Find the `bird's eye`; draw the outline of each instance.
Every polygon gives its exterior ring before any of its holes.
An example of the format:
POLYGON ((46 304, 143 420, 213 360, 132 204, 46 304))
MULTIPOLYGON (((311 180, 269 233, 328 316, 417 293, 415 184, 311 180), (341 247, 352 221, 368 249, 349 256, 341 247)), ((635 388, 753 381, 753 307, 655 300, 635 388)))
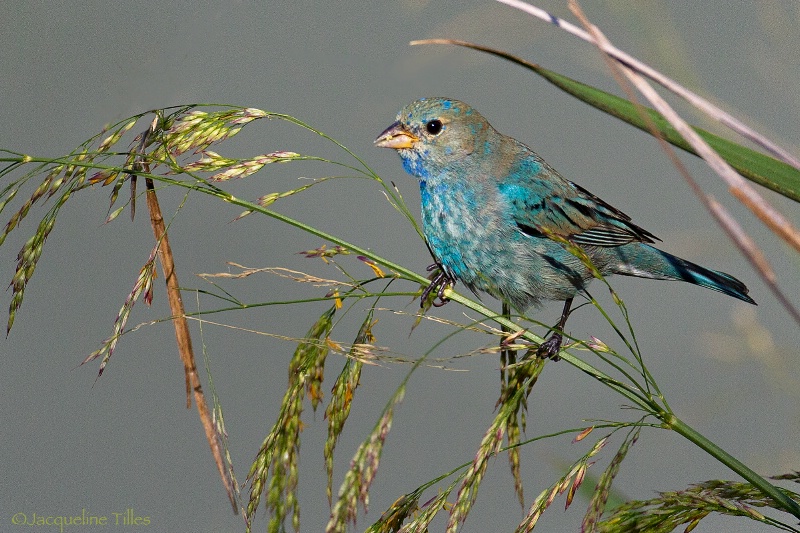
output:
POLYGON ((443 125, 441 121, 437 119, 435 119, 426 123, 425 127, 427 132, 432 135, 438 135, 442 131, 443 125))

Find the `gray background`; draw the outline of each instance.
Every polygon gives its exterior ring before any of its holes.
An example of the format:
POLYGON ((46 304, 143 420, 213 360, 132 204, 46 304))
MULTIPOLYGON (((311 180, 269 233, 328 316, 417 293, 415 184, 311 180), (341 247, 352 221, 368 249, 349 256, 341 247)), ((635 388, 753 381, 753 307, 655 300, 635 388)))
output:
MULTIPOLYGON (((415 215, 418 210, 418 190, 393 153, 372 148, 372 141, 403 104, 423 95, 446 95, 473 103, 498 129, 531 145, 559 171, 630 214, 635 222, 661 236, 664 249, 742 278, 759 304, 758 309, 689 285, 616 278, 612 283, 628 304, 648 364, 678 415, 760 473, 775 474, 800 468, 797 329, 689 191, 650 138, 571 99, 528 72, 477 52, 441 47, 408 47, 411 39, 445 36, 503 48, 575 78, 618 92, 594 50, 553 27, 488 1, 404 1, 388 3, 280 2, 11 2, 0 19, 0 147, 42 156, 64 155, 108 123, 147 109, 191 102, 232 103, 292 114, 325 131, 358 153, 385 179, 395 180, 415 215)), ((95 383, 96 365, 77 366, 112 330, 113 321, 153 243, 143 204, 134 224, 126 215, 104 226, 109 190, 97 188, 73 199, 59 218, 10 336, 0 342, 3 365, 0 381, 0 531, 40 530, 11 526, 13 513, 111 515, 132 508, 137 516, 150 516, 150 531, 241 531, 241 517, 232 516, 195 413, 184 408, 183 374, 170 324, 162 323, 124 337, 102 379, 95 383)), ((619 0, 587 3, 588 14, 616 44, 720 103, 796 153, 800 119, 797 103, 800 8, 796 2, 639 2, 619 0)), ((414 374, 389 436, 366 516, 360 516, 356 530, 367 528, 397 497, 472 457, 491 418, 498 391, 498 356, 484 355, 448 361, 450 371, 424 367, 414 374)), ((258 215, 230 224, 239 211, 206 197, 192 196, 170 229, 182 286, 204 287, 194 273, 225 271, 225 260, 252 266, 283 266, 335 277, 335 269, 294 254, 324 244, 318 239, 258 215)), ((293 343, 208 325, 203 332, 215 383, 223 403, 237 473, 241 481, 277 413, 293 343)), ((275 208, 423 272, 430 260, 423 244, 372 184, 338 179, 276 204, 275 208)), ((630 419, 619 397, 563 362, 549 365, 530 399, 528 437, 583 425, 586 418, 630 419)), ((733 474, 674 434, 646 430, 623 465, 616 487, 632 498, 733 474)), ((355 449, 375 423, 386 400, 411 367, 389 362, 365 369, 349 423, 337 449, 334 488, 338 486, 355 449)), ((307 409, 302 440, 300 495, 303 531, 321 531, 328 518, 322 455, 325 421, 307 409)), ((522 518, 504 456, 493 461, 464 531, 509 531, 522 518)), ((217 149, 225 155, 245 157, 280 149, 345 158, 319 138, 282 123, 261 121, 217 149)), ((797 301, 797 258, 727 195, 724 187, 700 162, 684 157, 696 177, 740 218, 771 257, 787 292, 797 301)), ((527 502, 559 476, 562 468, 588 449, 567 436, 526 446, 521 455, 527 502)), ((225 324, 300 337, 327 306, 308 304, 212 316, 225 324)), ((409 336, 412 317, 382 312, 376 341, 414 359, 451 330, 426 322, 409 336)), ((299 176, 320 177, 334 171, 318 164, 279 165, 224 187, 244 199, 297 187, 299 176)), ((320 296, 327 291, 264 275, 225 286, 249 302, 320 296)), ((587 502, 581 498, 564 514, 560 498, 541 520, 543 531, 575 531, 587 502)), ((600 314, 587 308, 573 315, 568 329, 580 338, 595 335, 618 346, 600 314)), ((11 280, 18 249, 34 230, 37 210, 0 250, 0 279, 11 280)), ((496 341, 475 334, 462 334, 433 354, 450 358, 496 341)), ((130 325, 169 315, 160 276, 152 309, 137 304, 130 325)), ((696 531, 756 531, 758 524, 720 519, 703 523, 696 531)), ((363 305, 359 303, 334 337, 351 342, 363 305)), ((167 190, 160 197, 167 217, 177 209, 183 193, 167 190)), ((331 356, 324 388, 326 394, 343 359, 331 356)), ((796 204, 764 193, 797 222, 796 204)), ((553 323, 561 304, 548 305, 536 317, 553 323)), ((417 304, 397 298, 385 306, 414 313, 417 304)), ((560 16, 570 16, 563 2, 539 3, 560 16)), ((342 262, 358 276, 367 276, 364 266, 348 257, 342 262)), ((454 304, 436 313, 457 320, 466 320, 454 304)), ((197 309, 193 296, 186 294, 187 308, 197 309)), ((266 527, 261 510, 254 529, 266 527)), ((610 303, 599 285, 593 292, 610 303)))

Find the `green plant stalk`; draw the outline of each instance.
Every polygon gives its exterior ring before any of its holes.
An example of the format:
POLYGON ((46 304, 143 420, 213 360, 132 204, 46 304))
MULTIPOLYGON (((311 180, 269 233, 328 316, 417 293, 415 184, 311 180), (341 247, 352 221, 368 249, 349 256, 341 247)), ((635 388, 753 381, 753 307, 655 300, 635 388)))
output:
POLYGON ((771 498, 786 511, 800 518, 800 505, 758 474, 678 418, 671 414, 665 413, 662 419, 665 427, 674 431, 705 451, 749 482, 771 498))
MULTIPOLYGON (((671 413, 658 406, 654 401, 641 395, 639 391, 629 388, 626 384, 619 382, 598 369, 566 352, 561 352, 559 357, 608 386, 662 420, 664 428, 673 430, 706 452, 756 487, 788 512, 800 519, 800 505, 786 495, 764 478, 671 413)), ((519 325, 505 317, 493 315, 491 310, 471 300, 451 291, 446 291, 445 296, 510 328, 514 331, 518 329, 519 325)), ((542 342, 539 337, 527 332, 521 336, 535 342, 542 342)))
POLYGON ((328 241, 341 246, 359 255, 363 255, 400 274, 408 280, 427 284, 427 278, 388 260, 376 255, 368 250, 355 245, 280 213, 245 200, 240 199, 212 185, 205 188, 206 182, 201 180, 193 183, 171 178, 161 175, 121 168, 117 166, 92 163, 84 163, 63 158, 36 158, 21 154, 19 158, 0 157, 0 162, 19 162, 21 158, 26 163, 36 162, 43 163, 66 164, 100 170, 112 170, 119 171, 171 185, 179 186, 217 197, 226 202, 235 205, 266 215, 328 241))
MULTIPOLYGON (((562 359, 608 386, 663 421, 664 427, 675 431, 711 455, 758 488, 790 513, 800 518, 800 506, 755 472, 679 419, 661 407, 640 391, 611 377, 588 363, 566 352, 560 353, 562 359)), ((129 172, 139 176, 197 191, 217 197, 224 201, 268 216, 369 258, 401 275, 405 279, 422 284, 427 283, 429 279, 358 246, 287 216, 233 196, 219 188, 201 186, 206 182, 200 181, 191 183, 145 172, 129 172)), ((519 329, 520 325, 507 318, 503 317, 481 304, 448 289, 445 296, 515 331, 519 329)), ((119 167, 78 162, 72 162, 77 166, 85 166, 102 170, 115 169, 120 170, 119 167)), ((37 162, 50 163, 58 160, 21 156, 25 162, 37 162)), ((542 338, 527 331, 521 336, 530 341, 538 343, 543 342, 542 338)), ((0 158, 0 161, 9 161, 11 158, 0 158)))

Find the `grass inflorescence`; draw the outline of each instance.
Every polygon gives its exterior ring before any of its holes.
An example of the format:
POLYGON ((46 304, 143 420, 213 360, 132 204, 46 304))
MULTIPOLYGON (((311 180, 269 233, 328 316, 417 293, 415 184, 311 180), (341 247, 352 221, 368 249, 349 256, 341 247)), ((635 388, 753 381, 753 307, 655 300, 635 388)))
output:
MULTIPOLYGON (((268 531, 300 530, 299 459, 306 401, 315 412, 323 404, 328 433, 322 451, 330 516, 326 532, 343 532, 355 526, 361 508, 365 510, 397 409, 407 391, 409 377, 449 338, 465 331, 484 333, 490 341, 482 353, 500 353, 500 392, 492 422, 484 429, 475 454, 460 465, 403 494, 368 528, 368 532, 425 531, 439 514, 447 513, 447 532, 464 527, 494 457, 506 453, 517 499, 525 511, 516 531, 531 531, 555 500, 563 495, 565 509, 573 504, 596 461, 607 461, 591 492, 582 525, 583 531, 670 531, 684 525, 687 532, 712 513, 743 517, 790 531, 799 531, 789 522, 800 516, 799 494, 775 486, 679 419, 646 364, 646 352, 640 348, 625 304, 593 265, 580 246, 557 235, 548 235, 582 260, 608 289, 616 308, 608 310, 587 293, 586 300, 611 327, 616 339, 571 339, 560 355, 564 361, 626 400, 634 416, 527 438, 527 402, 548 360, 535 357, 541 323, 524 316, 510 316, 508 307, 500 314, 450 288, 431 295, 417 314, 409 316, 411 332, 426 317, 451 331, 421 357, 393 357, 390 350, 376 345, 378 301, 419 296, 431 279, 383 257, 380 253, 273 210, 273 204, 339 177, 358 177, 380 187, 389 204, 404 216, 411 230, 423 235, 397 189, 380 178, 363 160, 333 138, 294 117, 248 107, 189 105, 139 114, 112 125, 63 157, 44 159, 5 150, 0 178, 8 181, 0 188, 0 214, 19 201, 0 234, 0 245, 37 208, 52 202, 20 250, 12 279, 7 332, 12 326, 61 208, 77 193, 102 187, 109 191, 108 223, 127 210, 134 215, 138 180, 145 179, 148 202, 155 196, 155 182, 164 190, 177 187, 185 194, 205 194, 243 210, 237 219, 257 213, 307 232, 324 242, 318 248, 297 252, 310 259, 319 259, 338 273, 328 279, 280 267, 244 268, 237 274, 203 276, 214 288, 196 291, 221 305, 192 314, 173 308, 172 322, 246 308, 325 302, 327 307, 301 339, 282 338, 297 345, 288 363, 288 380, 276 421, 272 422, 248 472, 249 497, 242 507, 249 532, 263 502, 268 531), (608 509, 612 487, 632 446, 654 431, 675 431, 746 481, 705 481, 647 500, 633 500, 608 509), (345 429, 365 365, 377 362, 412 364, 405 381, 390 394, 377 422, 356 450, 334 496, 334 467, 337 442, 345 429), (346 161, 280 149, 247 158, 226 157, 220 148, 245 126, 261 119, 283 119, 334 145, 346 161), (577 459, 527 505, 523 488, 522 451, 533 442, 577 432, 573 445, 577 459), (223 189, 229 180, 247 178, 273 164, 299 164, 305 161, 323 162, 348 175, 320 177, 292 190, 270 191, 252 200, 238 198, 223 189), (263 271, 315 286, 321 293, 312 298, 250 304, 213 277, 231 282, 263 271), (437 295, 479 317, 462 325, 434 315, 437 295), (350 344, 342 341, 341 316, 363 312, 350 344), (606 430, 587 451, 580 443, 601 428, 606 430), (614 439, 621 440, 615 454, 605 458, 603 452, 614 439), (764 507, 791 517, 784 520, 761 514, 764 507), (335 375, 326 403, 326 376, 335 375), (126 184, 131 192, 127 200, 120 202, 126 184), (356 267, 367 272, 367 277, 351 274, 356 267), (128 149, 120 149, 122 139, 129 139, 128 149), (331 373, 334 356, 340 367, 331 373)), ((167 225, 162 228, 114 322, 112 334, 84 363, 100 358, 99 374, 103 373, 123 334, 133 331, 127 324, 135 301, 152 301, 156 258, 165 251, 167 225)), ((211 446, 223 442, 226 467, 218 466, 234 503, 239 493, 227 486, 236 482, 221 415, 221 403, 214 389, 214 426, 208 436, 211 446)), ((187 389, 200 390, 193 365, 186 359, 187 389)), ((539 68, 538 72, 576 90, 574 84, 539 68)), ((797 472, 772 479, 798 482, 797 472)), ((205 364, 210 382, 210 359, 205 364)))

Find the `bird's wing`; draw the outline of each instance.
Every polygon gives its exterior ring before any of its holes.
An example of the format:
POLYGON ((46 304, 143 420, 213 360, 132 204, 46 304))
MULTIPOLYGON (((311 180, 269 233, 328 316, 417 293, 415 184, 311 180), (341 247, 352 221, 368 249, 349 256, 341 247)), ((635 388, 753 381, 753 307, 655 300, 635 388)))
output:
POLYGON ((610 247, 636 242, 652 243, 659 238, 632 223, 629 216, 581 187, 564 179, 542 161, 538 159, 522 165, 510 174, 510 178, 499 181, 498 190, 510 206, 515 221, 520 230, 529 235, 541 237, 549 233, 563 237, 577 244, 610 247))

